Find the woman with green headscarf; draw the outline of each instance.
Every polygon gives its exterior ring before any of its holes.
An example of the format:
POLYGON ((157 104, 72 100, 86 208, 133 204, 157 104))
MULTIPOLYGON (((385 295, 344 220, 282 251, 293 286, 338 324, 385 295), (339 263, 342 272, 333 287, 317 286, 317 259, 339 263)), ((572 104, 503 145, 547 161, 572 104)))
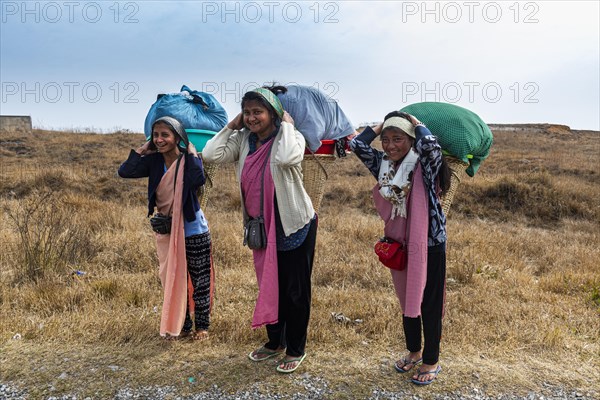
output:
POLYGON ((242 111, 222 130, 206 144, 202 154, 206 162, 219 163, 237 162, 237 176, 240 183, 244 227, 250 219, 263 219, 266 236, 266 247, 252 250, 259 291, 252 323, 253 328, 266 327, 269 342, 247 355, 253 361, 258 362, 279 356, 283 356, 277 368, 278 373, 293 373, 304 360, 311 299, 311 278, 317 229, 317 218, 311 201, 304 187, 301 165, 305 149, 305 138, 295 129, 293 119, 284 111, 280 101, 274 93, 264 87, 245 93, 242 99, 242 111))

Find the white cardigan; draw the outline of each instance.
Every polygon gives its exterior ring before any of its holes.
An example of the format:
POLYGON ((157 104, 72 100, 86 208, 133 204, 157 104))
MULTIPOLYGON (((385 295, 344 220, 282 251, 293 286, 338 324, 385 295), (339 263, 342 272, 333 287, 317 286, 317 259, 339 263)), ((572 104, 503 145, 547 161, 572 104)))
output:
MULTIPOLYGON (((301 165, 304 156, 305 146, 305 140, 301 133, 296 130, 292 124, 283 121, 274 141, 270 157, 270 168, 274 183, 280 217, 285 235, 288 236, 305 226, 313 217, 315 213, 311 200, 303 186, 303 177, 301 165)), ((224 163, 237 162, 237 177, 239 183, 246 156, 249 152, 249 139, 250 131, 245 128, 238 130, 233 130, 225 127, 220 132, 207 142, 202 152, 202 157, 206 162, 219 164, 224 163)), ((245 223, 248 218, 242 196, 242 209, 245 223)))

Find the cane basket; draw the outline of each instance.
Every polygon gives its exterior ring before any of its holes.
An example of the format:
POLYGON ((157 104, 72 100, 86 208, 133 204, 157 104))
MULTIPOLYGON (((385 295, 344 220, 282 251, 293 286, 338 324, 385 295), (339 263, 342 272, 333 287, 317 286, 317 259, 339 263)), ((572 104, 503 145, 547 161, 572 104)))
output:
POLYGON ((462 161, 454 157, 449 156, 445 156, 448 165, 451 172, 451 180, 450 187, 446 193, 442 196, 440 200, 444 214, 447 216, 449 211, 455 194, 461 181, 466 175, 466 169, 469 164, 462 161))
POLYGON ((314 208, 317 214, 325 191, 325 184, 328 178, 327 172, 330 166, 336 159, 335 155, 331 154, 310 154, 305 156, 302 162, 303 181, 305 189, 311 200, 314 208))
POLYGON ((199 188, 197 193, 201 209, 205 210, 208 202, 208 198, 211 191, 214 185, 213 182, 218 169, 218 165, 210 163, 203 163, 204 171, 206 178, 205 184, 199 188))

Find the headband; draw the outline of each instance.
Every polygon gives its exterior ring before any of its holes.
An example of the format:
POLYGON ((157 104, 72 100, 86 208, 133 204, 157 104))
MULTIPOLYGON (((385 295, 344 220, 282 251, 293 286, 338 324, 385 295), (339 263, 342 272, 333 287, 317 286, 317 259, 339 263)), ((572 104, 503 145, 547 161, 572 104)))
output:
POLYGON ((401 130, 409 136, 414 139, 416 138, 415 131, 413 124, 409 121, 404 118, 400 117, 391 117, 384 121, 382 131, 389 127, 394 127, 401 130))
POLYGON ((252 91, 261 95, 274 109, 280 118, 283 118, 284 112, 283 105, 279 99, 274 93, 269 90, 265 88, 257 88, 252 91))

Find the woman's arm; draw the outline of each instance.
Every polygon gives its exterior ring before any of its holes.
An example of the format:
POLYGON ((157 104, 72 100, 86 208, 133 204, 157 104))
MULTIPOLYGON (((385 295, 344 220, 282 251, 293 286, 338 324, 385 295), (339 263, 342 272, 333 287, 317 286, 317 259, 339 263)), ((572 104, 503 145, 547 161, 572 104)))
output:
POLYGON ((409 115, 415 128, 416 143, 415 148, 418 154, 425 172, 430 175, 431 182, 433 182, 439 173, 442 163, 442 149, 438 142, 436 137, 432 134, 430 130, 413 116, 409 115))
POLYGON ((142 155, 132 149, 127 160, 119 167, 118 173, 120 177, 125 178, 137 178, 148 177, 150 172, 150 165, 142 155))
POLYGON ((281 134, 274 160, 275 164, 284 167, 288 167, 300 164, 304 157, 306 142, 302 134, 294 128, 293 122, 288 122, 284 120, 281 124, 280 130, 281 134))
POLYGON ((233 162, 238 160, 241 146, 241 136, 240 129, 242 129, 241 120, 241 113, 224 128, 220 132, 207 142, 202 152, 202 156, 204 161, 212 163, 226 163, 233 162))
POLYGON ((200 159, 196 149, 194 145, 190 142, 188 146, 188 152, 186 155, 186 179, 194 191, 204 184, 206 180, 201 158, 200 159))
POLYGON ((361 134, 353 138, 350 142, 350 149, 355 153, 376 179, 378 179, 382 159, 384 153, 371 147, 372 141, 380 134, 382 125, 382 123, 373 129, 370 127, 366 127, 361 134))

